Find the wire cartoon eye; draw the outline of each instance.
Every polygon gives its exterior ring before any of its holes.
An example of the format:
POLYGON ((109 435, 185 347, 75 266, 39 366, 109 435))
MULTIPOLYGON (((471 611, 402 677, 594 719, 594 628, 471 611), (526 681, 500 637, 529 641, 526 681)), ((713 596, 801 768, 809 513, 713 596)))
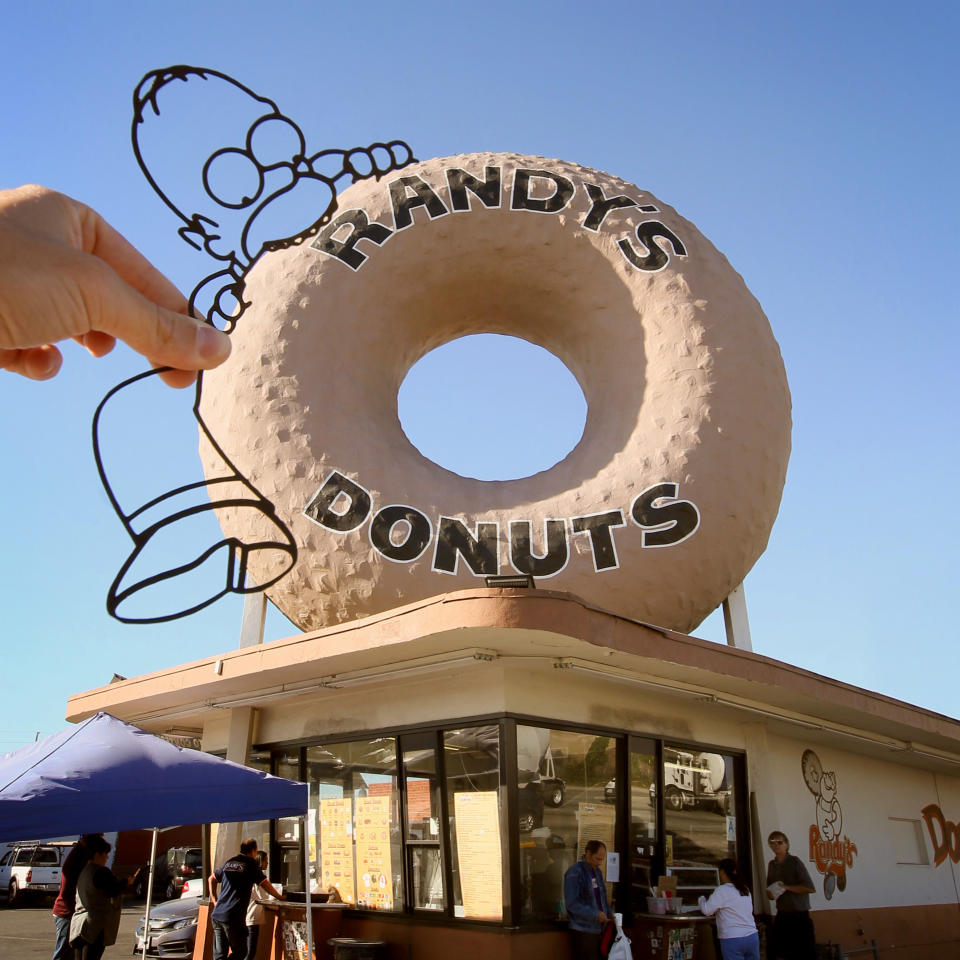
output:
POLYGON ((212 155, 207 161, 202 172, 204 188, 215 201, 225 207, 232 209, 245 209, 258 199, 264 188, 264 177, 260 167, 247 152, 234 148, 225 148, 212 155))
POLYGON ((248 149, 254 160, 265 169, 281 163, 296 164, 304 163, 306 146, 303 134, 293 122, 284 117, 266 117, 256 123, 250 132, 248 149))

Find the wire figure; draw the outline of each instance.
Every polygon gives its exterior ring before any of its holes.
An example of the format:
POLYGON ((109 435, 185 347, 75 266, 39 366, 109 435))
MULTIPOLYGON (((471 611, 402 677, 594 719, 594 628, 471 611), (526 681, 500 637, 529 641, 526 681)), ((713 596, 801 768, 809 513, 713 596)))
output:
MULTIPOLYGON (((218 261, 218 268, 200 281, 189 296, 189 313, 231 334, 251 304, 245 297, 246 277, 263 254, 301 244, 328 223, 337 209, 337 182, 378 178, 416 162, 409 145, 398 140, 345 150, 329 149, 307 156, 305 138, 299 126, 281 112, 275 103, 216 70, 180 65, 151 71, 141 80, 133 95, 132 143, 137 162, 153 189, 182 222, 178 233, 187 243, 218 261), (161 115, 161 101, 173 94, 190 96, 200 83, 199 92, 219 94, 232 101, 235 112, 251 117, 241 142, 219 147, 207 158, 200 171, 203 190, 197 202, 208 214, 170 197, 148 165, 142 142, 149 118, 161 115), (270 227, 278 214, 285 214, 296 229, 270 227), (309 223, 302 223, 304 209, 323 212, 309 223), (188 93, 179 84, 194 84, 188 93)), ((109 588, 106 605, 109 615, 128 623, 158 623, 190 615, 229 593, 248 593, 266 590, 290 571, 298 555, 293 536, 271 502, 241 473, 209 430, 200 412, 204 373, 197 377, 192 411, 202 434, 224 464, 224 476, 185 484, 166 491, 129 510, 124 509, 108 477, 102 454, 103 413, 123 401, 130 404, 129 393, 171 368, 165 367, 144 372, 117 385, 100 402, 93 419, 93 451, 104 490, 135 546, 109 588), (223 535, 174 566, 156 565, 149 550, 177 532, 213 511, 228 508, 259 513, 263 535, 249 542, 223 535), (184 579, 222 552, 225 569, 224 584, 211 594, 205 581, 199 595, 176 612, 122 613, 119 608, 144 591, 160 592, 172 579, 184 579), (248 558, 257 550, 275 553, 270 579, 258 585, 247 577, 248 558), (222 498, 215 502, 199 496, 216 488, 222 498)))

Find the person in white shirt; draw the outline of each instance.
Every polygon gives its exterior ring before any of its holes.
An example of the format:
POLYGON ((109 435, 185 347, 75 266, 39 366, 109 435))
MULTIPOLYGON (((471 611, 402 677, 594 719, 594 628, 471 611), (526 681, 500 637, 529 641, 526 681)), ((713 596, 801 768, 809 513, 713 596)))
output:
MULTIPOLYGON (((253 960, 256 956, 261 928, 266 921, 266 913, 262 903, 275 899, 260 886, 254 886, 251 891, 250 899, 246 914, 247 940, 247 960, 253 960)), ((266 851, 258 850, 256 855, 259 868, 265 872, 268 865, 268 859, 266 851)))
POLYGON ((699 897, 699 906, 702 913, 708 916, 716 914, 718 934, 723 960, 760 960, 758 934, 753 912, 753 902, 749 888, 740 875, 735 860, 727 858, 720 861, 718 871, 721 884, 708 898, 699 897))

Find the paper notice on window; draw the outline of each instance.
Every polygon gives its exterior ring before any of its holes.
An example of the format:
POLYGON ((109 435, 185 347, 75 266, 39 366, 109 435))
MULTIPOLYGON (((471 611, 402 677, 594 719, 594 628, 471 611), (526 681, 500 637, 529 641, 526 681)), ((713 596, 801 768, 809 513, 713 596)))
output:
POLYGON ((431 782, 426 779, 415 779, 408 777, 407 782, 407 811, 408 821, 412 824, 430 819, 433 815, 431 803, 431 782))
POLYGON ((344 903, 356 903, 354 884, 353 841, 352 799, 348 798, 323 798, 321 802, 320 813, 321 871, 321 888, 324 892, 331 886, 336 886, 344 903))
POLYGON ((616 813, 613 804, 604 804, 580 802, 578 810, 578 853, 582 856, 587 840, 600 840, 606 847, 608 852, 614 850, 615 824, 616 813))
POLYGON ((391 796, 368 796, 357 799, 355 832, 356 842, 357 905, 372 909, 389 910, 393 909, 393 880, 391 858, 390 823, 391 796))
MULTIPOLYGON (((580 802, 578 809, 578 855, 583 856, 586 843, 590 840, 598 840, 605 845, 608 856, 615 851, 615 831, 616 813, 614 805, 610 804, 580 802)), ((605 874, 608 899, 613 895, 612 883, 617 881, 605 874)))
POLYGON ((498 795, 497 791, 480 792, 459 792, 454 795, 458 865, 465 916, 469 918, 502 920, 502 871, 498 795))

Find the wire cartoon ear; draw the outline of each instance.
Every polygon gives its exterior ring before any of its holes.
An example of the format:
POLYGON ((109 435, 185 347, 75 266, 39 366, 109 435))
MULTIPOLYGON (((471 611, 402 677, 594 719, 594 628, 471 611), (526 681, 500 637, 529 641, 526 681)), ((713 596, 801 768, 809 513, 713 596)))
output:
MULTIPOLYGON (((331 148, 308 154, 303 130, 271 101, 216 70, 180 65, 151 71, 138 83, 133 96, 132 143, 137 162, 151 186, 182 223, 178 232, 187 243, 216 260, 216 268, 197 283, 189 298, 190 313, 232 334, 250 304, 245 298, 247 274, 265 253, 303 243, 328 223, 337 209, 337 187, 401 169, 416 160, 406 142, 397 140, 344 150, 331 148)), ((171 452, 150 444, 137 461, 138 481, 147 481, 143 490, 118 492, 110 481, 105 455, 110 447, 128 457, 129 434, 107 442, 108 422, 133 402, 133 395, 152 392, 159 370, 150 370, 122 382, 103 398, 92 421, 94 454, 105 492, 135 546, 108 590, 107 611, 119 621, 134 623, 165 622, 194 613, 229 593, 264 591, 291 570, 298 553, 291 532, 277 515, 273 504, 238 470, 200 416, 203 376, 198 376, 190 418, 222 461, 222 475, 177 485, 166 475, 171 452), (255 534, 249 542, 211 532, 210 514, 224 507, 256 513, 255 534), (247 580, 247 560, 253 552, 269 552, 270 579, 257 585, 247 580), (225 576, 211 591, 207 569, 214 564, 225 576)), ((146 400, 159 416, 178 406, 175 393, 162 391, 146 400)))

